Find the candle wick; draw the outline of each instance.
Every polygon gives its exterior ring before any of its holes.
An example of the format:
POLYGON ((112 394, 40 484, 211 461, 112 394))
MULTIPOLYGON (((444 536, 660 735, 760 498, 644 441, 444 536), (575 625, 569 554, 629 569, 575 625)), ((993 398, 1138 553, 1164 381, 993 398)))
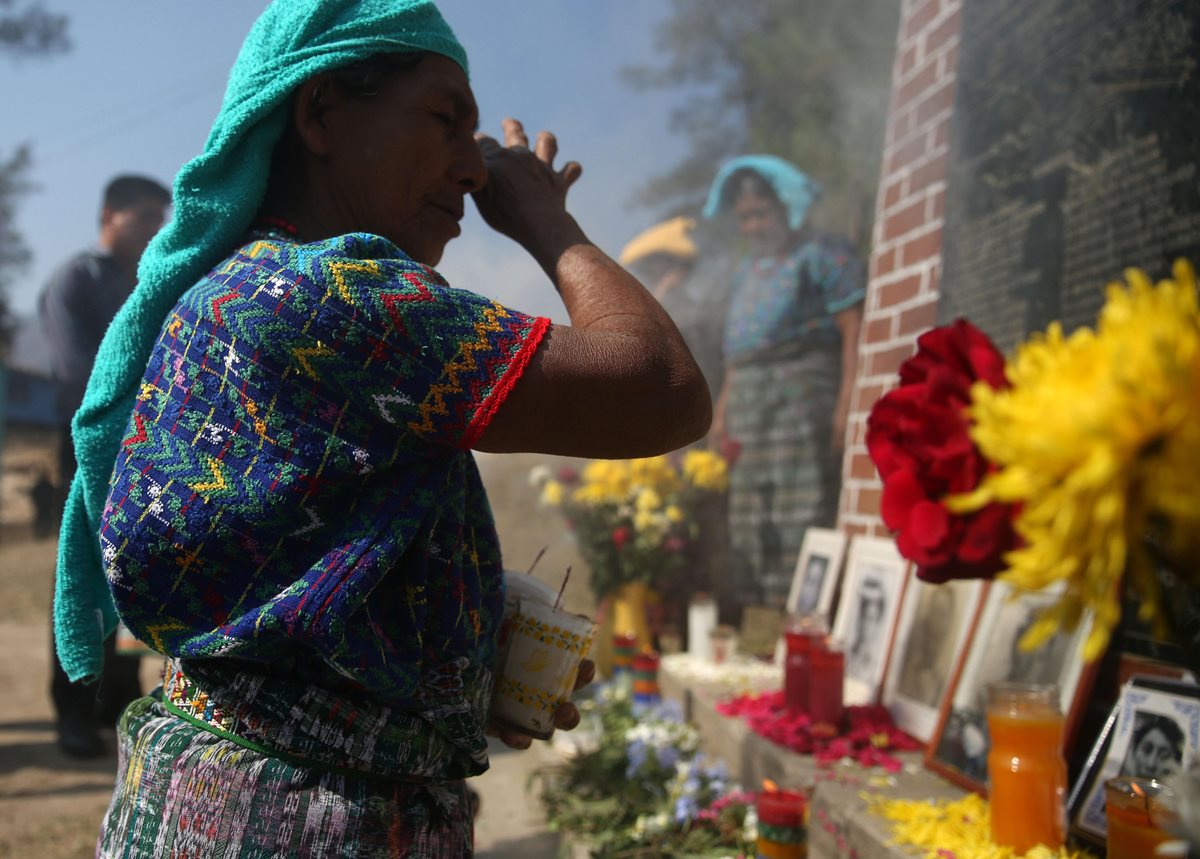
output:
POLYGON ((527 571, 527 575, 530 575, 547 550, 548 549, 548 545, 542 547, 538 553, 527 571))
POLYGON ((571 566, 568 566, 559 592, 556 598, 553 608, 556 612, 559 608, 559 605, 565 590, 571 571, 571 566))

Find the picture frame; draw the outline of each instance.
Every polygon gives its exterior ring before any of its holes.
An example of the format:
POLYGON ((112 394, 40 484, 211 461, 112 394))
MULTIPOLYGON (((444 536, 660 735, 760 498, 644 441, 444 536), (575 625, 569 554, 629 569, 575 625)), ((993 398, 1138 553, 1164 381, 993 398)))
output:
POLYGON ((978 580, 952 580, 938 585, 923 581, 913 576, 907 586, 883 691, 882 702, 899 728, 924 743, 928 743, 936 730, 943 702, 950 688, 959 655, 966 651, 983 605, 988 583, 978 580))
POLYGON ((1072 835, 1094 846, 1103 846, 1107 835, 1104 784, 1109 778, 1123 775, 1162 778, 1194 765, 1200 752, 1200 687, 1194 682, 1150 675, 1132 676, 1122 687, 1120 695, 1090 753, 1068 799, 1068 823, 1072 835))
POLYGON ((809 527, 806 531, 798 558, 785 608, 786 614, 798 616, 818 616, 829 622, 834 597, 840 579, 847 542, 846 533, 833 529, 809 527))
POLYGON ((901 557, 893 540, 856 535, 850 542, 837 613, 830 636, 845 652, 844 702, 850 706, 873 704, 878 701, 907 581, 908 562, 901 557))
POLYGON ((1069 754, 1099 664, 1083 662, 1082 646, 1091 626, 1091 616, 1084 617, 1073 632, 1060 632, 1041 647, 1028 653, 1017 649, 1018 642, 1040 613, 1057 599, 1063 588, 1053 587, 1034 592, 1017 592, 1005 582, 992 581, 972 636, 941 707, 937 726, 926 749, 925 766, 965 789, 986 794, 988 742, 986 715, 986 690, 989 683, 1007 681, 1055 684, 1059 687, 1060 705, 1066 720, 1065 751, 1069 754))

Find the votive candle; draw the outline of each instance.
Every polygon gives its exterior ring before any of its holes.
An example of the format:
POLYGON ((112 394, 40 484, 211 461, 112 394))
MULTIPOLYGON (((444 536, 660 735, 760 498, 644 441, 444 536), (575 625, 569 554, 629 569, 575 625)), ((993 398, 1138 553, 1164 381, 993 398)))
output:
POLYGON ((1166 827, 1174 820, 1171 802, 1173 795, 1168 787, 1153 779, 1127 777, 1111 778, 1105 784, 1107 831, 1107 854, 1110 859, 1136 859, 1154 856, 1156 847, 1174 837, 1166 827))

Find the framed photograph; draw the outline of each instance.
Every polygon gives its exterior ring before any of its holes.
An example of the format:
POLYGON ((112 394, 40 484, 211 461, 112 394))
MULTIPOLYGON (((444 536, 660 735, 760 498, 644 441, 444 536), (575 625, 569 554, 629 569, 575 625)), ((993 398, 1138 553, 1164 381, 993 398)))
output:
POLYGON ((1068 801, 1068 815, 1072 833, 1097 846, 1104 843, 1107 834, 1105 813, 1104 782, 1121 775, 1161 779, 1192 766, 1200 749, 1200 688, 1194 683, 1153 676, 1134 676, 1122 688, 1121 695, 1091 753, 1068 801))
POLYGON ((914 575, 907 586, 883 691, 882 703, 888 707, 897 726, 918 740, 928 743, 936 728, 943 700, 950 684, 959 654, 965 651, 982 606, 987 583, 976 580, 953 580, 939 585, 918 580, 914 575))
POLYGON ((828 621, 833 599, 840 576, 847 541, 844 533, 836 530, 810 527, 806 530, 786 605, 786 613, 799 616, 821 616, 828 621))
POLYGON ((986 717, 987 685, 999 681, 1057 684, 1060 694, 1060 706, 1066 717, 1066 742, 1069 749, 1096 671, 1096 663, 1085 668, 1082 657, 1082 644, 1090 628, 1090 618, 1085 618, 1073 633, 1059 633, 1035 651, 1022 651, 1017 644, 1042 611, 1058 597, 1058 588, 1032 593, 1016 593, 1008 584, 997 581, 990 586, 975 630, 950 693, 946 697, 926 757, 926 766, 964 787, 982 793, 986 791, 989 743, 986 717))
POLYGON ((850 543, 838 610, 831 636, 846 652, 844 696, 846 705, 874 704, 878 699, 897 622, 907 574, 907 562, 899 554, 892 540, 856 536, 850 543))

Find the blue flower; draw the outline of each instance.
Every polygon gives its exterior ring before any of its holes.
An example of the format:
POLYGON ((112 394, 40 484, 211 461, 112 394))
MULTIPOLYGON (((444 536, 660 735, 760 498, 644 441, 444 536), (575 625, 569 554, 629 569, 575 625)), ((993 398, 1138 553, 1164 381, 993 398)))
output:
POLYGON ((680 757, 680 753, 679 749, 673 746, 661 746, 655 749, 658 762, 660 766, 666 769, 672 769, 680 757))
POLYGON ((681 824, 686 823, 696 816, 699 810, 697 803, 691 796, 682 796, 676 801, 674 811, 674 818, 676 823, 681 824))
POLYGON ((626 751, 627 762, 626 775, 627 778, 632 779, 636 773, 642 766, 645 761, 647 753, 647 748, 645 743, 641 740, 634 740, 628 744, 626 751))

